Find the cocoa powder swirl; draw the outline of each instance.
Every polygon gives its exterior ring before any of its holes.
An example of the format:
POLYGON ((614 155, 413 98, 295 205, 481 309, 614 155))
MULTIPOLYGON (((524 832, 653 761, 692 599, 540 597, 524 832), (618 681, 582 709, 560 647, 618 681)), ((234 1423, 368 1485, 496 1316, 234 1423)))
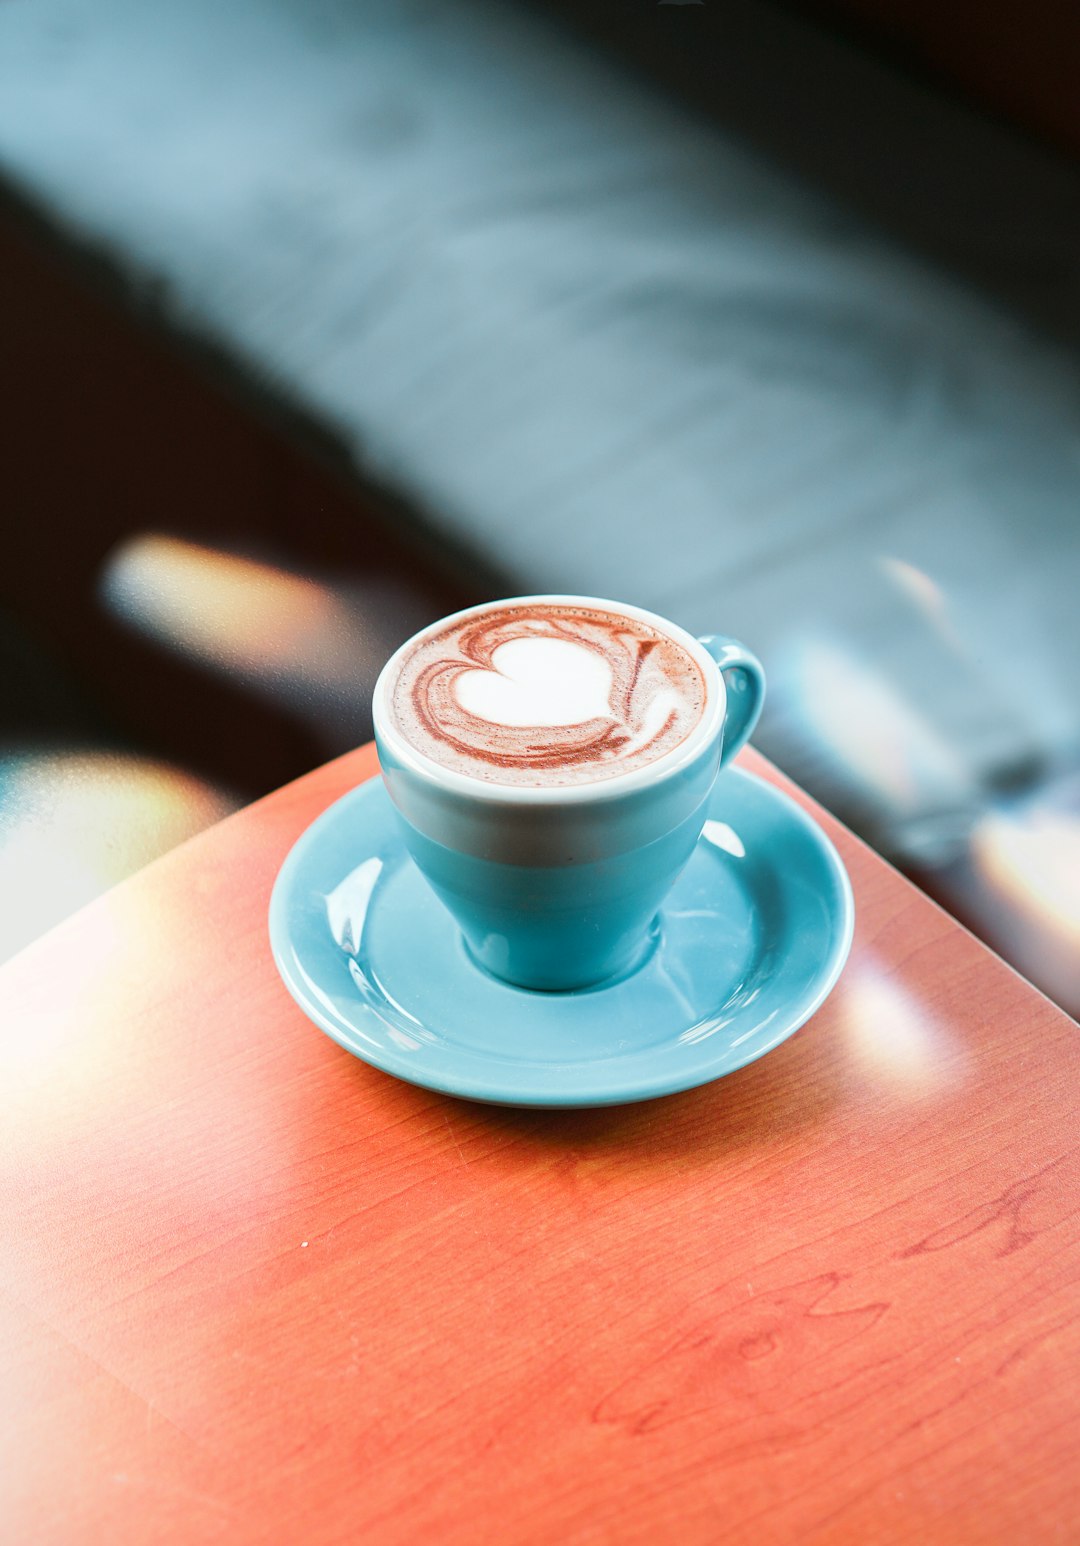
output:
POLYGON ((681 743, 699 721, 705 707, 706 682, 697 660, 674 639, 642 620, 616 612, 552 603, 495 609, 466 618, 420 640, 405 654, 390 689, 395 725, 409 743, 438 764, 490 782, 548 787, 610 778, 654 761, 681 743), (536 648, 529 641, 562 648, 536 648))

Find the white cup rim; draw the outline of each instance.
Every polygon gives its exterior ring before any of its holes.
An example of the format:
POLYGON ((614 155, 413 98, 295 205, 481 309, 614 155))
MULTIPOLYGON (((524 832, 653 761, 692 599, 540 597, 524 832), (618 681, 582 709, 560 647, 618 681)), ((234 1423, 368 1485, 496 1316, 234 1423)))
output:
POLYGON ((401 766, 424 781, 463 798, 506 806, 545 807, 601 803, 623 797, 667 780, 692 763, 721 731, 726 711, 726 688, 717 663, 696 637, 676 624, 658 614, 632 604, 589 596, 554 593, 509 597, 460 609, 418 630, 391 655, 380 672, 373 693, 373 720, 378 738, 401 766), (706 685, 706 701, 701 717, 682 742, 643 767, 590 782, 548 787, 504 784, 476 778, 446 767, 415 748, 394 726, 389 706, 389 690, 400 662, 418 641, 474 615, 517 607, 526 604, 561 605, 595 609, 625 615, 657 629, 682 646, 701 667, 706 685))

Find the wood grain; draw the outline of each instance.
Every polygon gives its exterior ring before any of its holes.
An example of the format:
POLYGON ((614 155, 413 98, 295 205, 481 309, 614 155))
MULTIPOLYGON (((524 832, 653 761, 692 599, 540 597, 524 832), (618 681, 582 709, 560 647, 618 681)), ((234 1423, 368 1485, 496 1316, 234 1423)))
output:
MULTIPOLYGON (((823 816, 852 873, 859 912, 855 950, 835 995, 801 1032, 765 1059, 707 1088, 651 1103, 589 1113, 522 1113, 457 1102, 402 1084, 354 1060, 308 1024, 281 987, 271 964, 264 919, 271 882, 289 846, 319 810, 376 768, 368 747, 255 804, 125 883, 0 971, 3 1251, 0 1266, 0 1360, 7 1419, 0 1461, 3 1538, 23 1542, 545 1542, 1046 1542, 1076 1539, 1080 1421, 1078 1028, 841 828, 823 816)), ((743 762, 783 782, 752 753, 743 762)))

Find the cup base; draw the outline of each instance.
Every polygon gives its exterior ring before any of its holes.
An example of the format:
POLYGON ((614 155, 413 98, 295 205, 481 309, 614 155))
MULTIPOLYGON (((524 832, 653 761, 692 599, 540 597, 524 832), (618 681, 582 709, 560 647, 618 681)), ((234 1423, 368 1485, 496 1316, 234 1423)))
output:
POLYGON ((471 966, 496 983, 522 992, 539 993, 551 998, 587 992, 602 992, 633 976, 646 965, 659 947, 661 939, 661 922, 658 914, 649 926, 643 938, 635 943, 632 949, 613 969, 604 971, 601 975, 589 975, 579 981, 564 982, 560 973, 558 984, 553 984, 541 978, 530 980, 501 974, 488 967, 473 948, 464 934, 460 935, 461 946, 471 966))

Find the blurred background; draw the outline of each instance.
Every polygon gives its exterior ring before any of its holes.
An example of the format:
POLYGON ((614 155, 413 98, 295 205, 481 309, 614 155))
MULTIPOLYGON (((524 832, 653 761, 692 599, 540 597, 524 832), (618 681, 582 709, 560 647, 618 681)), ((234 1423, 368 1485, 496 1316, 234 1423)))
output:
POLYGON ((370 736, 369 692, 383 659, 418 626, 458 606, 500 595, 549 590, 595 593, 652 607, 693 630, 737 633, 764 658, 772 688, 758 746, 1075 1016, 1080 998, 1080 14, 1052 0, 961 0, 948 8, 915 0, 385 0, 8 1, 0 10, 0 371, 4 420, 0 570, 0 959, 121 877, 238 807, 370 736))

